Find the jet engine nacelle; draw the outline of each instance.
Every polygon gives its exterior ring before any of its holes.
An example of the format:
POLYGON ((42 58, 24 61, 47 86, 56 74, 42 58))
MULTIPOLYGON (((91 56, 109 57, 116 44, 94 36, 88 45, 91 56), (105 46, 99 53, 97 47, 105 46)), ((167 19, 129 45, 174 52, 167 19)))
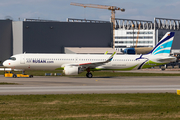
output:
POLYGON ((77 75, 82 72, 80 67, 78 66, 65 66, 63 71, 65 75, 77 75))

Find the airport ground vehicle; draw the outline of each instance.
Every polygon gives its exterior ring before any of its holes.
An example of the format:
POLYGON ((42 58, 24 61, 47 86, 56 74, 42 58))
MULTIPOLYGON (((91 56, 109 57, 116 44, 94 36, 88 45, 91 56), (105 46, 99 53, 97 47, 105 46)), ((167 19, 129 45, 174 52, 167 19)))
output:
POLYGON ((34 75, 21 74, 15 74, 11 71, 5 71, 5 72, 4 76, 7 77, 13 77, 14 78, 19 77, 23 77, 32 78, 33 76, 34 75))

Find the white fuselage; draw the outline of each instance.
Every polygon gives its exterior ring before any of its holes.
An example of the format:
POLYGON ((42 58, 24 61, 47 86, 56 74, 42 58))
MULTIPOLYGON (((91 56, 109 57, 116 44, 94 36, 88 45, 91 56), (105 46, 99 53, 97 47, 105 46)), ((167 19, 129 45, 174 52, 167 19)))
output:
MULTIPOLYGON (((59 68, 63 68, 67 65, 70 64, 77 64, 90 63, 101 62, 106 61, 109 57, 111 55, 99 55, 81 54, 18 54, 13 56, 11 56, 15 58, 15 60, 7 60, 2 64, 6 67, 8 67, 14 69, 33 70, 54 70, 59 68)), ((98 70, 105 69, 120 70, 124 70, 141 69, 142 66, 144 62, 146 62, 150 60, 155 62, 158 63, 162 63, 158 61, 158 58, 162 58, 165 56, 158 56, 146 55, 144 59, 137 59, 142 55, 115 55, 112 60, 113 61, 104 64, 100 66, 96 66, 95 69, 100 69, 98 70)), ((156 65, 152 64, 154 65, 150 65, 151 67, 156 65)), ((169 62, 171 61, 167 61, 167 63, 169 62)))

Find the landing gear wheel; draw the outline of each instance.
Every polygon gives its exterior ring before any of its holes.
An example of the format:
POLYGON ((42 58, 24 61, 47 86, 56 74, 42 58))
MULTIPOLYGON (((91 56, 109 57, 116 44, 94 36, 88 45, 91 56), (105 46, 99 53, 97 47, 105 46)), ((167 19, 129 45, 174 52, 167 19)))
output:
POLYGON ((32 78, 33 76, 34 75, 29 75, 29 78, 32 78))
POLYGON ((13 77, 14 78, 16 78, 18 76, 14 74, 13 77))
POLYGON ((91 72, 89 72, 85 75, 89 78, 92 78, 93 76, 91 72))

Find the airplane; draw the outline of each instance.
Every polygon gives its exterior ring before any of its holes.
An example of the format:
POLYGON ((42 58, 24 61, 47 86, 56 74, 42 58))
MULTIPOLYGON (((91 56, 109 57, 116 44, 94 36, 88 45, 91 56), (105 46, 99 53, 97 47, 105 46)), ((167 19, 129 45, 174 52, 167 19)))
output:
POLYGON ((173 41, 175 33, 173 32, 167 32, 164 36, 159 42, 148 54, 142 55, 117 55, 114 53, 111 55, 100 55, 94 54, 96 55, 84 54, 41 54, 27 53, 14 55, 12 56, 8 59, 3 62, 3 66, 7 68, 11 68, 13 70, 23 70, 21 71, 30 70, 63 70, 64 74, 67 75, 77 75, 83 71, 87 71, 86 77, 90 78, 94 77, 90 71, 105 70, 124 70, 122 71, 129 70, 135 70, 154 67, 155 66, 163 65, 172 62, 176 61, 176 58, 171 56, 170 55, 171 48, 173 41))

